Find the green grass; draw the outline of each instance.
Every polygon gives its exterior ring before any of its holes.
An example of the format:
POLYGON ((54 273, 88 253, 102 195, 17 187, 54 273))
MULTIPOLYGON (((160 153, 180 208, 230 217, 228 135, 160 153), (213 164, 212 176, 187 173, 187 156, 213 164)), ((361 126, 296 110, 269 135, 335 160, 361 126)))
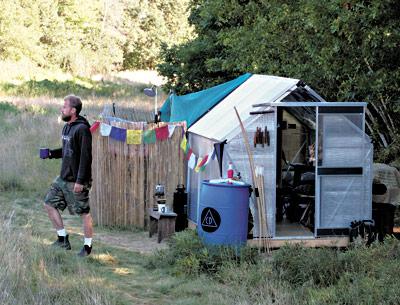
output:
MULTIPOLYGON (((11 255, 7 260, 2 259, 2 267, 8 266, 16 272, 21 272, 15 266, 22 262, 24 270, 30 276, 22 278, 13 272, 4 273, 0 272, 0 284, 2 279, 10 286, 26 286, 28 290, 10 290, 10 300, 0 302, 2 304, 12 304, 12 300, 17 300, 15 304, 36 304, 40 302, 44 304, 213 304, 208 298, 204 289, 214 289, 218 283, 209 283, 205 276, 200 276, 188 283, 187 278, 174 276, 162 268, 151 269, 147 268, 147 257, 134 251, 130 251, 100 243, 94 239, 94 252, 92 256, 82 260, 77 258, 75 254, 82 245, 82 236, 74 232, 80 231, 80 222, 78 217, 65 216, 67 230, 69 230, 73 251, 64 251, 51 248, 49 244, 55 239, 55 234, 42 208, 42 199, 32 197, 26 192, 8 192, 0 195, 0 201, 3 209, 0 213, 1 223, 5 229, 0 234, 0 257, 4 256, 6 252, 24 248, 16 263, 11 255), (96 294, 99 301, 77 302, 82 294, 96 294), (34 296, 37 290, 42 291, 40 295, 34 296), (1 238, 7 236, 7 242, 1 238)), ((108 233, 107 229, 96 227, 96 233, 108 233)))
POLYGON ((161 262, 161 266, 171 274, 192 278, 199 275, 208 275, 209 281, 227 287, 224 293, 215 293, 214 297, 217 304, 337 304, 399 304, 400 300, 397 279, 400 269, 400 242, 393 238, 388 238, 384 244, 376 243, 369 247, 358 242, 345 251, 336 249, 325 248, 317 249, 309 249, 298 246, 286 246, 274 252, 272 257, 258 256, 244 248, 240 257, 236 257, 226 250, 210 254, 210 250, 202 245, 198 237, 190 231, 174 236, 168 249, 160 251, 149 258, 149 267, 156 266, 155 262, 161 262))
POLYGON ((100 97, 117 98, 126 98, 135 96, 142 93, 145 85, 131 84, 118 84, 110 82, 98 82, 88 79, 75 77, 70 80, 45 79, 41 80, 29 80, 24 82, 20 82, 16 84, 7 82, 0 83, 0 95, 7 96, 32 97, 50 96, 51 97, 61 98, 71 93, 71 92, 84 98, 96 96, 100 97))
POLYGON ((41 146, 45 146, 56 147, 60 145, 59 134, 54 130, 61 130, 61 126, 57 122, 57 117, 55 108, 48 108, 37 104, 29 105, 20 105, 8 103, 0 103, 0 137, 4 140, 0 142, 0 171, 2 174, 0 178, 0 190, 5 191, 21 190, 34 191, 38 191, 49 185, 51 177, 56 175, 59 164, 53 160, 46 160, 46 162, 38 158, 38 151, 41 146))
POLYGON ((11 62, 5 61, 0 61, 0 97, 12 96, 22 98, 44 97, 61 98, 69 94, 73 93, 84 98, 102 97, 116 99, 137 97, 143 95, 143 90, 146 85, 130 81, 113 76, 99 77, 97 81, 89 78, 74 76, 64 72, 43 69, 28 61, 11 62))

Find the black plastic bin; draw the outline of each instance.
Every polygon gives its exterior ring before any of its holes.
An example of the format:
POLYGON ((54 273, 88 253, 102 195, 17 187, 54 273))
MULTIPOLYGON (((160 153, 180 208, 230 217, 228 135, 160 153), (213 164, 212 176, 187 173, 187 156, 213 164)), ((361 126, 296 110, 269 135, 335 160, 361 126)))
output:
POLYGON ((177 232, 182 231, 186 228, 188 227, 187 212, 187 193, 185 192, 185 188, 183 184, 179 184, 173 197, 173 210, 177 215, 176 221, 175 224, 175 231, 177 232))
POLYGON ((393 234, 394 221, 394 217, 396 206, 392 204, 388 203, 379 203, 373 202, 372 209, 372 216, 375 223, 375 230, 378 236, 379 241, 383 241, 386 234, 393 234))

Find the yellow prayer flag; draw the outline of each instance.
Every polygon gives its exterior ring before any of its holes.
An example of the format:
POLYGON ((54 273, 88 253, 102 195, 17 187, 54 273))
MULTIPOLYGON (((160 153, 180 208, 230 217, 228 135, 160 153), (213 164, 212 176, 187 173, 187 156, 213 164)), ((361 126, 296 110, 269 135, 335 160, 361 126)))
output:
POLYGON ((181 142, 180 146, 185 153, 186 153, 187 149, 187 141, 186 137, 183 137, 182 141, 181 142))
POLYGON ((127 138, 126 143, 129 144, 141 144, 142 142, 142 130, 127 130, 127 138))

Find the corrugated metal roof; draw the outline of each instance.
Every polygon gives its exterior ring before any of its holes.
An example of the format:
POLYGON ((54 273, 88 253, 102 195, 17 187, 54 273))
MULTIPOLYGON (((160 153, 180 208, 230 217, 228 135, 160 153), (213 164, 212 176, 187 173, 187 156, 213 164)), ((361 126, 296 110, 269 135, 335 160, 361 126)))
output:
POLYGON ((218 141, 222 141, 226 139, 230 140, 233 136, 240 132, 238 120, 233 107, 236 107, 243 122, 250 119, 250 112, 255 110, 252 105, 260 103, 270 103, 278 100, 295 89, 299 80, 295 79, 264 75, 253 75, 207 113, 197 122, 189 128, 189 132, 195 133, 204 137, 218 141))

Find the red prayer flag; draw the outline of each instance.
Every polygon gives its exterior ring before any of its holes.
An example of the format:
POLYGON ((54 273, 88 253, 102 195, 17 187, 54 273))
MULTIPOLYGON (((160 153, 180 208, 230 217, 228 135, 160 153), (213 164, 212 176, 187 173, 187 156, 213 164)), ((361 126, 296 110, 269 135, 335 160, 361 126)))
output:
POLYGON ((192 148, 191 147, 188 151, 187 156, 186 155, 187 160, 190 160, 190 158, 193 152, 192 148))
POLYGON ((90 132, 93 133, 99 128, 100 124, 100 123, 99 121, 95 121, 91 127, 90 128, 90 132))
POLYGON ((156 135, 156 139, 159 140, 164 140, 168 139, 169 135, 168 125, 165 125, 165 126, 158 128, 155 129, 156 135))

